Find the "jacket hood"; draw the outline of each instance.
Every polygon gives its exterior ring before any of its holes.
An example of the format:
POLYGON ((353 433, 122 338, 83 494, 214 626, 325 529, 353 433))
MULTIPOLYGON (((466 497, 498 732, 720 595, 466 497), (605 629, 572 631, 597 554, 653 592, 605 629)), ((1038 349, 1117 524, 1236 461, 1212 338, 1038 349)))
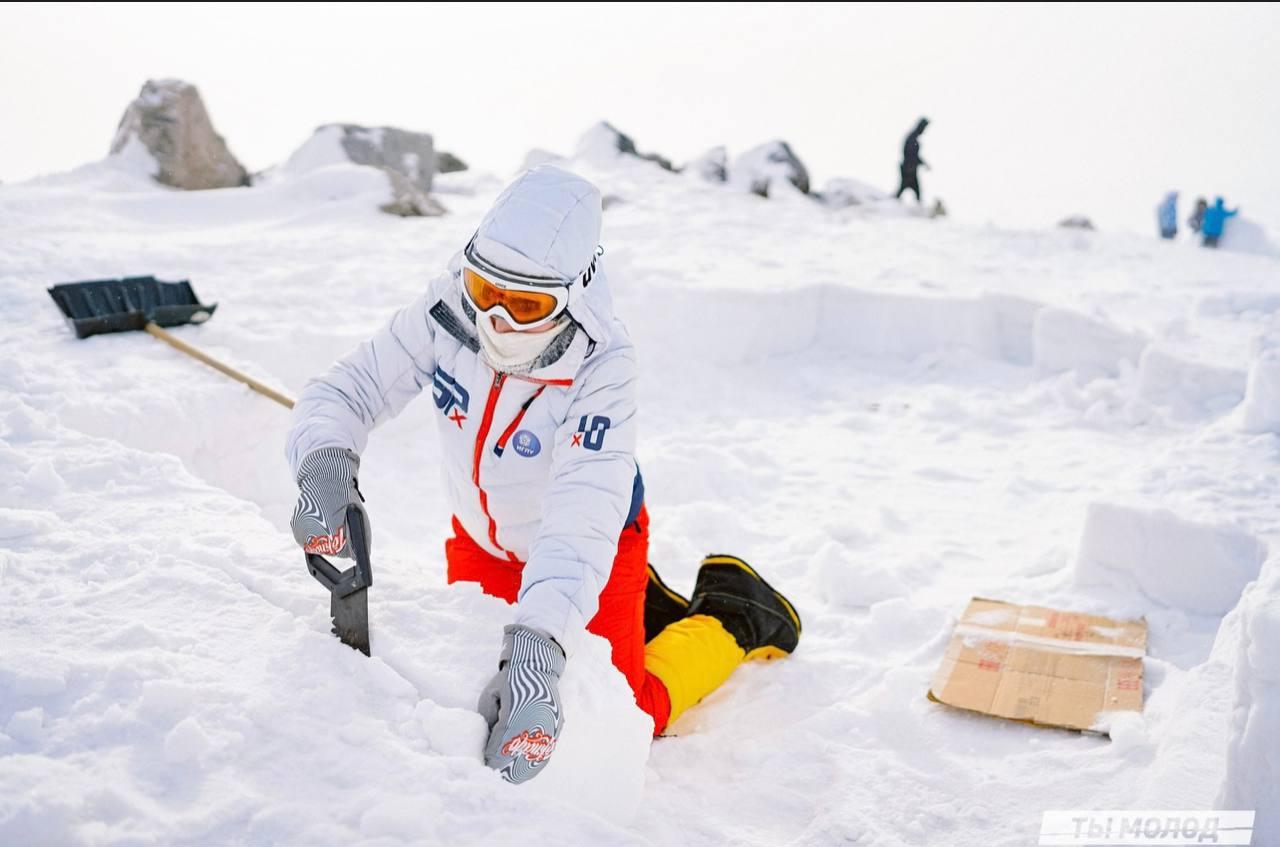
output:
MULTIPOLYGON (((553 165, 543 165, 524 172, 504 190, 482 220, 474 236, 474 250, 489 263, 518 274, 550 276, 574 281, 570 290, 569 313, 595 344, 608 344, 613 315, 611 298, 601 256, 597 256, 602 223, 601 191, 590 181, 553 165)), ((461 251, 450 261, 450 270, 458 277, 462 255, 461 251)))

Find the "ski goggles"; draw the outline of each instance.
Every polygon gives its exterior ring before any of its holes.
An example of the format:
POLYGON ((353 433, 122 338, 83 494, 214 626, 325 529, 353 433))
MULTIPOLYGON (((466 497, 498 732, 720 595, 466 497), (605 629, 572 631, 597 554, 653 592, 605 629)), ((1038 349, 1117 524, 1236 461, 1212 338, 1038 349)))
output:
POLYGON ((519 329, 531 329, 545 324, 559 317, 568 306, 572 281, 560 278, 524 275, 498 268, 477 255, 470 242, 464 252, 462 267, 462 286, 464 295, 472 307, 479 313, 488 316, 497 313, 519 329))

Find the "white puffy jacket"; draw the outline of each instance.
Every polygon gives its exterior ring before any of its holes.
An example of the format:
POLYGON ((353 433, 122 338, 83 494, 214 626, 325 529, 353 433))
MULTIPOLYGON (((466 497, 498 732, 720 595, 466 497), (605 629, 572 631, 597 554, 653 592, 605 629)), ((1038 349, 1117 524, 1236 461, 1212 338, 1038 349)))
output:
MULTIPOLYGON (((561 333, 526 374, 497 374, 480 355, 474 313, 461 297, 459 253, 423 295, 395 314, 387 325, 305 388, 295 408, 286 451, 295 475, 308 452, 329 446, 362 452, 369 432, 429 387, 436 409, 442 465, 452 508, 468 534, 490 554, 525 564, 515 622, 546 631, 570 652, 597 608, 599 595, 609 576, 621 531, 639 512, 644 492, 634 456, 636 440, 636 365, 633 347, 622 324, 613 317, 606 273, 598 266, 586 287, 576 285, 568 307, 575 325, 561 333)), ((589 266, 599 243, 601 207, 599 190, 584 179, 549 165, 525 173, 500 196, 477 230, 476 242, 485 258, 509 269, 574 278, 589 266)))

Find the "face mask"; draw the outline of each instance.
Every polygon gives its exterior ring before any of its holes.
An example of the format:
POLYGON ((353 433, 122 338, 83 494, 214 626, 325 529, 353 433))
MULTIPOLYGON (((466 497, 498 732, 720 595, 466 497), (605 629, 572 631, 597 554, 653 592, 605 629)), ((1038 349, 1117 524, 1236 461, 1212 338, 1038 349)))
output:
POLYGON ((567 315, 560 318, 556 329, 542 332, 514 332, 500 333, 493 329, 491 317, 479 313, 476 324, 481 347, 485 360, 496 370, 506 372, 526 372, 533 363, 570 324, 567 315))

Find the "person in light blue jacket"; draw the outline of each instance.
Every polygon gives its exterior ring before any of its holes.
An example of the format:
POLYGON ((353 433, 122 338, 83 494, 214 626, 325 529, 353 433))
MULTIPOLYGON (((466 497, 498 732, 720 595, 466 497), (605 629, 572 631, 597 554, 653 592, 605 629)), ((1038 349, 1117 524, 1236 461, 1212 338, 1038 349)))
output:
POLYGON ((1238 214, 1239 209, 1227 210, 1224 205, 1224 199, 1219 195, 1215 200, 1214 204, 1205 211, 1204 220, 1202 226, 1203 246, 1215 248, 1217 247, 1227 219, 1238 214))
POLYGON ((1177 232, 1177 211, 1176 207, 1178 194, 1176 191, 1170 191, 1165 196, 1163 200, 1157 207, 1157 217, 1160 234, 1163 239, 1174 239, 1177 232))

